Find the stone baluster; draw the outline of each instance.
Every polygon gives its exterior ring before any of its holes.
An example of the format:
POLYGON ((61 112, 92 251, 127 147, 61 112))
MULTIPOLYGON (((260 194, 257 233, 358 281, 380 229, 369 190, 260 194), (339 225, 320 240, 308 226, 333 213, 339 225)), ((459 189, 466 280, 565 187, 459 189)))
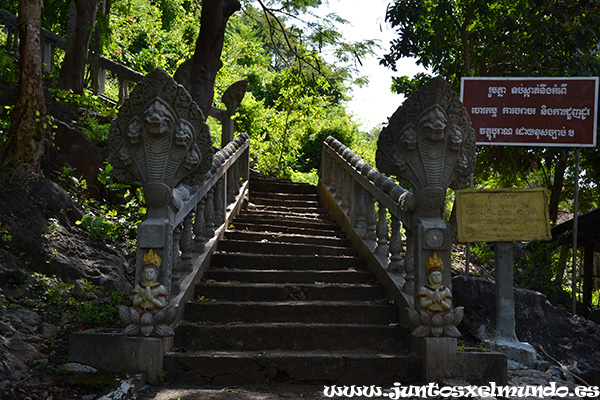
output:
POLYGON ((325 187, 329 188, 331 179, 331 173, 330 164, 329 158, 325 152, 322 157, 321 169, 321 173, 322 181, 325 187))
POLYGON ((173 271, 180 271, 181 267, 181 261, 180 250, 182 231, 182 224, 181 224, 174 228, 173 233, 172 255, 173 263, 173 271))
POLYGON ((365 191, 366 195, 365 197, 366 219, 366 224, 365 241, 377 241, 376 225, 377 227, 377 216, 375 204, 375 198, 369 192, 365 191))
POLYGON ((192 258, 193 246, 194 243, 193 238, 193 212, 190 212, 185 218, 183 222, 182 232, 181 239, 181 256, 183 260, 189 260, 192 258))
POLYGON ((7 35, 6 50, 13 53, 16 55, 20 54, 19 53, 19 39, 18 30, 7 27, 7 35))
POLYGON ((123 78, 119 78, 119 96, 118 103, 119 105, 123 104, 125 100, 129 98, 129 81, 123 78))
POLYGON ((224 223, 225 217, 225 213, 227 205, 225 201, 226 196, 225 189, 225 181, 226 177, 225 175, 217 181, 215 186, 214 199, 214 220, 215 226, 219 226, 224 223))
POLYGON ((354 182, 355 194, 354 220, 353 223, 354 229, 361 238, 365 239, 366 229, 366 215, 365 196, 366 192, 361 185, 354 182))
POLYGON ((199 202, 196 207, 193 229, 194 235, 194 240, 197 250, 204 252, 204 244, 206 240, 204 236, 206 231, 205 214, 205 198, 202 198, 199 202))
POLYGON ((378 216, 376 231, 377 241, 377 246, 375 252, 378 258, 386 259, 389 257, 388 240, 388 231, 387 214, 387 210, 385 206, 381 203, 379 203, 378 216))
POLYGON ((42 40, 42 59, 44 71, 48 72, 52 70, 54 66, 54 51, 53 46, 51 42, 47 40, 42 40))
POLYGON ((329 190, 332 195, 336 195, 336 183, 338 178, 337 176, 339 173, 336 162, 335 161, 332 157, 328 157, 329 175, 329 187, 328 185, 329 190))
POLYGON ((403 247, 400 229, 401 224, 398 218, 392 215, 391 220, 391 235, 389 244, 390 258, 390 262, 388 268, 389 271, 399 273, 403 272, 402 258, 401 254, 403 247))
POLYGON ((341 172, 343 185, 342 186, 342 191, 341 202, 340 206, 344 212, 346 216, 349 216, 351 208, 350 196, 352 192, 351 187, 351 178, 346 171, 342 169, 341 172))
POLYGON ((344 182, 343 169, 341 166, 337 165, 336 187, 335 196, 334 198, 339 205, 341 204, 344 188, 344 182))
POLYGON ((205 214, 205 231, 204 236, 208 239, 212 238, 214 234, 215 224, 214 196, 215 189, 214 187, 209 190, 206 197, 205 214))
POLYGON ((237 178, 236 164, 232 165, 227 172, 227 204, 230 204, 234 202, 238 190, 237 183, 238 179, 237 178))
POLYGON ((411 230, 406 229, 406 245, 405 268, 405 283, 402 289, 406 294, 413 295, 415 292, 415 250, 416 240, 415 236, 411 230))

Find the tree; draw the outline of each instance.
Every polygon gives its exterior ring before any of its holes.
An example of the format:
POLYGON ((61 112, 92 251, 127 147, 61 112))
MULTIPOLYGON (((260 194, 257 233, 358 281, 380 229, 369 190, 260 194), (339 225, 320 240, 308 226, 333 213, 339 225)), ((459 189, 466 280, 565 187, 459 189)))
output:
POLYGON ((0 148, 2 156, 5 160, 17 160, 21 170, 40 173, 40 163, 47 141, 49 130, 42 81, 42 65, 40 41, 42 0, 20 0, 19 4, 18 21, 20 40, 20 66, 18 90, 16 101, 12 112, 11 123, 7 139, 0 148))
POLYGON ((76 93, 83 92, 85 67, 87 60, 89 43, 92 35, 98 7, 100 0, 71 0, 68 25, 67 30, 67 45, 63 62, 61 68, 59 78, 58 87, 65 90, 71 90, 76 93))
POLYGON ((241 6, 238 0, 204 0, 203 4, 200 30, 196 44, 196 48, 192 59, 191 78, 191 88, 190 90, 192 98, 199 106, 205 116, 209 116, 214 97, 214 85, 216 76, 222 65, 221 56, 227 22, 233 13, 239 10, 241 6))
MULTIPOLYGON (((429 69, 432 73, 445 77, 457 91, 463 76, 591 76, 600 74, 600 10, 594 2, 581 1, 507 0, 488 1, 474 0, 397 0, 387 8, 386 20, 398 31, 398 38, 393 40, 389 51, 382 60, 382 64, 394 69, 396 60, 402 57, 415 57, 418 63, 429 69)), ((527 186, 533 183, 546 186, 550 191, 550 213, 553 221, 557 219, 560 200, 565 200, 563 189, 571 186, 566 180, 568 154, 566 149, 556 149, 485 146, 480 149, 475 175, 480 179, 503 185, 527 186)), ((419 87, 430 76, 422 74, 414 78, 400 77, 394 79, 394 90, 407 94, 419 87)), ((598 183, 582 188, 582 197, 597 198, 598 183)), ((585 149, 586 159, 597 160, 599 152, 594 149, 585 149)), ((596 176, 590 169, 587 173, 596 176)))

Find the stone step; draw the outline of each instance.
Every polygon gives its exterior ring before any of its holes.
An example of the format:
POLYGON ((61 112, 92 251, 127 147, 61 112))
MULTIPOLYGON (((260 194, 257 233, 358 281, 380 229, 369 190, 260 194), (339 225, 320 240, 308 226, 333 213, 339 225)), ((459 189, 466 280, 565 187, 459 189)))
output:
POLYGON ((322 207, 308 204, 303 205, 299 204, 296 206, 289 206, 280 204, 278 205, 269 205, 249 203, 246 210, 243 211, 244 214, 252 214, 257 212, 268 213, 269 215, 278 216, 285 218, 289 216, 301 217, 308 216, 312 218, 320 218, 329 220, 329 215, 322 207))
POLYGON ((333 229, 329 226, 325 227, 315 227, 309 224, 287 224, 289 225, 274 224, 270 221, 265 222, 257 221, 246 221, 236 220, 230 225, 230 229, 234 229, 238 231, 267 232, 274 234, 287 234, 313 236, 324 236, 342 238, 346 238, 346 234, 339 229, 333 229))
POLYGON ((304 183, 293 183, 289 181, 281 180, 259 179, 252 179, 251 177, 249 184, 251 194, 252 193, 278 193, 301 194, 316 194, 317 192, 316 186, 304 183))
POLYGON ((229 300, 234 299, 241 302, 252 301, 258 302, 265 301, 310 301, 314 300, 343 301, 353 300, 360 301, 384 300, 386 296, 385 290, 381 285, 363 284, 339 284, 335 283, 325 284, 255 283, 217 282, 203 282, 195 286, 195 294, 197 298, 202 297, 208 300, 229 300))
POLYGON ((299 217, 294 215, 290 215, 285 219, 280 216, 271 214, 264 212, 266 213, 243 213, 236 217, 230 226, 230 229, 240 229, 238 225, 246 223, 263 224, 284 227, 293 227, 309 229, 316 229, 324 231, 339 231, 340 229, 338 225, 332 222, 318 218, 318 216, 308 218, 304 217, 299 217))
POLYGON ((295 194, 291 193, 282 193, 260 192, 249 192, 249 198, 251 202, 259 202, 263 200, 268 201, 272 200, 293 201, 308 201, 320 203, 320 200, 318 194, 314 193, 295 194))
POLYGON ((271 322, 338 323, 387 324, 398 322, 398 309, 395 305, 378 303, 371 301, 296 301, 266 302, 262 303, 254 302, 224 301, 197 301, 186 304, 184 317, 187 321, 196 322, 210 321, 216 323, 226 323, 232 321, 238 321, 246 323, 271 322))
POLYGON ((199 323, 186 321, 179 324, 175 331, 175 347, 184 347, 189 351, 195 351, 216 349, 240 351, 259 350, 329 350, 360 349, 395 351, 410 349, 410 330, 401 327, 376 324, 360 324, 298 323, 293 322, 277 323, 255 323, 233 322, 225 324, 199 323))
POLYGON ((223 252, 246 253, 272 254, 285 255, 317 255, 340 256, 353 256, 358 253, 351 247, 338 247, 312 244, 280 243, 271 243, 266 240, 257 242, 227 239, 222 240, 218 243, 217 250, 223 252))
POLYGON ((258 254, 240 253, 218 253, 213 254, 211 263, 213 268, 259 269, 268 270, 274 269, 289 270, 311 270, 315 269, 332 270, 340 270, 353 268, 357 270, 365 269, 366 261, 362 258, 350 256, 331 256, 289 255, 258 254))
POLYGON ((259 242, 264 241, 271 243, 287 243, 310 244, 317 244, 326 246, 343 247, 351 247, 351 242, 348 238, 343 238, 323 236, 312 236, 297 234, 290 234, 266 232, 256 232, 236 230, 227 230, 224 236, 225 239, 259 242))
POLYGON ((262 206, 281 207, 290 208, 288 207, 297 208, 317 208, 321 207, 318 199, 311 200, 300 198, 285 198, 282 196, 273 198, 271 197, 255 196, 251 196, 249 200, 250 202, 250 206, 262 206))
POLYGON ((291 210, 286 211, 276 210, 243 210, 235 219, 233 222, 240 220, 245 221, 252 220, 264 222, 269 221, 269 222, 286 223, 290 222, 311 223, 328 225, 337 227, 337 225, 331 220, 329 215, 324 211, 311 212, 307 210, 300 210, 298 213, 291 210))
POLYGON ((373 283, 376 279, 376 275, 369 271, 337 270, 300 270, 300 271, 236 269, 224 269, 210 269, 205 272, 204 277, 207 281, 220 281, 224 282, 231 281, 253 283, 307 283, 311 284, 326 283, 373 283))
POLYGON ((167 381, 182 384, 196 385, 211 384, 220 386, 269 383, 273 381, 288 383, 354 385, 391 385, 395 382, 408 384, 420 382, 421 361, 413 353, 403 352, 363 351, 350 350, 340 351, 291 351, 269 350, 267 351, 204 351, 200 353, 183 353, 171 352, 164 355, 164 367, 167 381))

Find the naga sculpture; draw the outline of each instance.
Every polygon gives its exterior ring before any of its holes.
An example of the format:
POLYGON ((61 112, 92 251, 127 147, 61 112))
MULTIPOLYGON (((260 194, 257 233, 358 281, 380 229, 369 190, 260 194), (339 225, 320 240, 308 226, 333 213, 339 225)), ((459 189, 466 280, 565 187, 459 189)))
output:
POLYGON ((413 188, 413 196, 407 195, 403 200, 407 208, 419 207, 423 211, 436 211, 443 207, 445 192, 448 187, 459 189, 464 187, 475 166, 476 139, 467 111, 445 80, 441 78, 435 78, 413 93, 391 117, 388 126, 383 129, 379 137, 376 155, 377 168, 382 172, 409 181, 413 188))
POLYGON ((409 318, 416 327, 412 334, 416 336, 456 336, 461 335, 456 327, 462 318, 462 309, 452 310, 451 279, 449 271, 444 271, 444 262, 449 266, 451 247, 450 227, 441 219, 447 188, 460 189, 464 187, 475 166, 476 156, 476 142, 469 115, 456 94, 443 78, 435 78, 413 93, 391 117, 388 125, 380 133, 376 155, 377 166, 380 171, 410 183, 413 192, 405 192, 397 199, 401 208, 408 212, 409 218, 404 221, 407 239, 407 251, 405 263, 406 279, 403 291, 414 296, 414 308, 409 309, 409 318))
POLYGON ((201 111, 184 88, 176 83, 166 72, 160 69, 154 69, 136 87, 129 98, 120 109, 118 117, 110 126, 109 141, 110 152, 108 161, 114 166, 113 175, 121 181, 130 182, 137 180, 143 184, 145 197, 149 207, 158 208, 171 205, 173 188, 189 175, 203 175, 211 168, 213 159, 212 142, 209 130, 201 111))
POLYGON ((138 226, 138 258, 136 264, 136 278, 139 282, 133 293, 133 306, 120 306, 120 317, 127 325, 124 333, 128 335, 159 336, 171 336, 173 332, 169 325, 174 321, 175 311, 168 307, 174 256, 173 244, 174 212, 181 207, 181 197, 175 189, 179 183, 201 182, 211 168, 214 161, 211 136, 203 114, 186 90, 161 69, 154 69, 136 87, 120 109, 118 116, 111 125, 109 135, 109 161, 113 168, 112 174, 116 179, 126 182, 138 181, 142 183, 148 212, 146 220, 138 226))

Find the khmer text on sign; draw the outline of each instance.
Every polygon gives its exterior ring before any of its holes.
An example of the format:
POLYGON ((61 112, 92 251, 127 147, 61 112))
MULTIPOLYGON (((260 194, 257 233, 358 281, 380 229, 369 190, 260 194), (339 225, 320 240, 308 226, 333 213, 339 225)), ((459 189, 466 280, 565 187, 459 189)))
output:
POLYGON ((461 94, 463 103, 469 113, 476 136, 477 144, 500 145, 592 147, 596 145, 598 86, 598 77, 583 78, 463 78, 461 94))

